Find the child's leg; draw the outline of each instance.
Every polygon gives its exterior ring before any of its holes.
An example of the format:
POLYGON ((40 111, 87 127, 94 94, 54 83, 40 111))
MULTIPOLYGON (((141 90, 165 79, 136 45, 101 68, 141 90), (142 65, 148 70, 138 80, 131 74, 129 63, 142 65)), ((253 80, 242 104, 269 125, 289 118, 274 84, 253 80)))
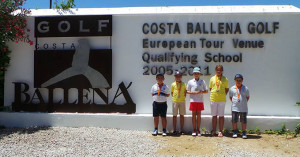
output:
POLYGON ((241 112, 241 116, 242 128, 243 131, 246 131, 247 119, 247 112, 241 112))
POLYGON ((232 123, 233 129, 233 130, 237 130, 237 123, 235 122, 232 123))
POLYGON ((166 129, 167 122, 166 117, 161 117, 162 123, 163 130, 164 129, 166 129))
POLYGON ((246 131, 246 127, 247 123, 243 123, 242 121, 242 130, 245 131, 246 131))
POLYGON ((154 117, 154 127, 157 128, 158 128, 159 121, 159 117, 157 116, 158 117, 154 117))
POLYGON ((223 132, 224 120, 224 116, 219 116, 219 129, 222 134, 223 132))
POLYGON ((225 102, 219 102, 218 104, 217 111, 218 109, 219 123, 219 129, 221 133, 223 133, 224 119, 224 114, 225 106, 225 102))
POLYGON ((177 120, 177 116, 173 116, 173 131, 177 131, 176 128, 177 120))
POLYGON ((217 120, 217 116, 213 116, 212 119, 212 124, 213 132, 216 132, 217 120))
POLYGON ((185 102, 183 102, 179 104, 179 108, 180 120, 180 127, 182 133, 184 130, 184 116, 186 113, 186 109, 185 102))
POLYGON ((239 117, 239 112, 232 111, 232 126, 234 131, 237 130, 237 124, 239 117))
POLYGON ((216 131, 217 119, 218 112, 217 103, 216 102, 210 102, 211 111, 212 121, 212 130, 213 128, 212 132, 214 135, 216 131))
POLYGON ((185 130, 183 129, 184 127, 184 115, 180 115, 180 123, 181 131, 185 130))
POLYGON ((196 128, 196 117, 197 111, 192 111, 192 121, 193 129, 195 132, 196 128))
POLYGON ((197 131, 200 131, 201 117, 201 111, 196 111, 197 113, 197 131))
POLYGON ((177 131, 177 120, 178 110, 178 106, 179 104, 175 102, 172 103, 173 118, 173 130, 174 132, 177 131))

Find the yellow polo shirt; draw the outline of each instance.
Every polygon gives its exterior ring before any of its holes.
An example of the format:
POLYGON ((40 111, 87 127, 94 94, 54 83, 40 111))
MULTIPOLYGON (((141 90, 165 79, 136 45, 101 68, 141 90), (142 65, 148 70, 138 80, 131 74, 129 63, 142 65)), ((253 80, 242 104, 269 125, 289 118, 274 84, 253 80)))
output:
POLYGON ((173 102, 185 102, 185 98, 186 84, 184 82, 178 83, 176 85, 176 81, 172 83, 171 86, 171 91, 173 94, 172 98, 173 102), (180 88, 180 96, 178 99, 178 91, 180 88), (178 84, 178 88, 177 86, 178 84))
POLYGON ((215 76, 213 76, 210 80, 209 88, 211 88, 210 101, 215 102, 226 102, 226 97, 225 88, 229 88, 228 81, 228 79, 224 76, 222 76, 221 81, 219 79, 219 76, 218 78, 215 74, 215 76), (216 78, 218 83, 219 83, 219 80, 220 82, 219 89, 218 93, 217 91, 216 78))

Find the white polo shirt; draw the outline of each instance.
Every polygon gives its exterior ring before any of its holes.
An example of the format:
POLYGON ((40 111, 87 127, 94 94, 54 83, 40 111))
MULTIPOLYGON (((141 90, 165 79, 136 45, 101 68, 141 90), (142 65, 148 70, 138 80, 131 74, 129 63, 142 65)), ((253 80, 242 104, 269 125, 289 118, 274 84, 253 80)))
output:
MULTIPOLYGON (((187 91, 193 92, 198 91, 203 91, 208 90, 207 86, 204 80, 199 79, 197 82, 195 79, 191 79, 193 80, 188 81, 187 87, 187 91)), ((200 94, 190 94, 190 102, 203 102, 203 95, 202 93, 200 94)))
POLYGON ((170 94, 170 91, 167 85, 165 84, 164 83, 161 89, 160 89, 157 83, 153 85, 151 89, 151 94, 154 94, 153 99, 154 101, 159 102, 166 102, 167 100, 167 96, 165 95, 170 94), (158 90, 161 90, 160 95, 158 95, 158 90))

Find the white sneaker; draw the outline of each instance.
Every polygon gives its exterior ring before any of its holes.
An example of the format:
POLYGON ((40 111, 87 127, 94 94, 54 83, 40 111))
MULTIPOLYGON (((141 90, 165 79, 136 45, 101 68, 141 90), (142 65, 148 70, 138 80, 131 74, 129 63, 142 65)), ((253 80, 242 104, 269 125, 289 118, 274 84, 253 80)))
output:
POLYGON ((158 134, 158 130, 156 128, 152 133, 153 136, 156 136, 158 134))
POLYGON ((247 139, 247 135, 246 132, 243 132, 242 137, 243 139, 247 139))
POLYGON ((237 134, 233 134, 232 138, 233 136, 233 138, 237 138, 237 134))
POLYGON ((201 137, 199 136, 201 136, 201 132, 199 131, 197 131, 197 136, 201 137))
POLYGON ((196 136, 197 135, 195 131, 192 133, 192 136, 196 136))
POLYGON ((166 131, 163 131, 162 136, 166 136, 167 135, 166 131))

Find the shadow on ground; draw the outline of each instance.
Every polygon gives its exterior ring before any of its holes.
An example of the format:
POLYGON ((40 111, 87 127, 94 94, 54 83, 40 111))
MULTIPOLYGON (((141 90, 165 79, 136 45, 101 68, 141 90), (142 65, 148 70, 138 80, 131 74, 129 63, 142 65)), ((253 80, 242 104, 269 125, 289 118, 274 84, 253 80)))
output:
POLYGON ((39 127, 31 127, 25 128, 9 127, 7 128, 3 126, 1 126, 0 129, 0 140, 7 136, 11 135, 12 134, 34 134, 36 132, 43 130, 48 130, 52 128, 47 126, 39 127))

